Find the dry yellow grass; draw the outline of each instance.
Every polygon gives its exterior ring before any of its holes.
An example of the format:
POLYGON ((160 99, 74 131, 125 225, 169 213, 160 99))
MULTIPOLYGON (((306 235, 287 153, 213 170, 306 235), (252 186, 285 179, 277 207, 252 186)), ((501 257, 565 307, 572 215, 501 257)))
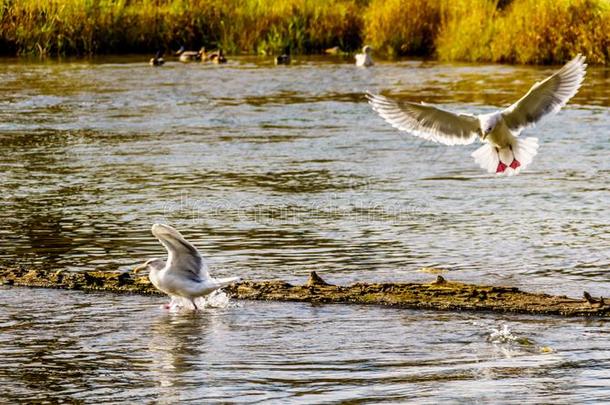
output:
POLYGON ((340 45, 347 49, 360 44, 361 18, 356 0, 288 0, 284 1, 264 0, 75 0, 0 0, 0 41, 5 44, 5 49, 19 53, 35 53, 43 55, 137 52, 150 52, 161 47, 172 49, 182 45, 192 48, 203 46, 220 46, 231 52, 279 51, 288 45, 299 52, 315 52, 334 45, 340 45))
POLYGON ((414 54, 433 55, 442 60, 481 61, 543 64, 564 62, 580 52, 587 56, 588 62, 596 64, 609 64, 610 58, 610 1, 606 0, 383 0, 372 0, 365 16, 365 39, 375 47, 391 55, 414 54))
POLYGON ((495 36, 491 44, 491 60, 504 62, 544 64, 567 60, 577 52, 586 55, 589 63, 604 64, 610 63, 610 1, 606 0, 515 0, 495 22, 495 36))
POLYGON ((436 46, 436 54, 440 60, 491 61, 491 44, 495 29, 494 21, 499 12, 497 0, 459 0, 453 1, 447 0, 444 5, 442 13, 442 24, 435 42, 436 46))
POLYGON ((371 0, 365 14, 365 39, 374 48, 392 56, 410 54, 427 55, 434 46, 434 42, 440 27, 441 17, 442 0, 371 0))
POLYGON ((42 55, 144 52, 148 53, 160 48, 175 49, 182 45, 190 48, 219 46, 232 53, 278 52, 289 46, 294 52, 313 53, 338 45, 344 50, 353 51, 367 42, 380 53, 392 56, 415 55, 434 57, 445 60, 486 61, 517 63, 561 63, 581 51, 591 63, 610 64, 610 0, 604 0, 268 0, 0 0, 0 49, 5 53, 37 54, 42 55))

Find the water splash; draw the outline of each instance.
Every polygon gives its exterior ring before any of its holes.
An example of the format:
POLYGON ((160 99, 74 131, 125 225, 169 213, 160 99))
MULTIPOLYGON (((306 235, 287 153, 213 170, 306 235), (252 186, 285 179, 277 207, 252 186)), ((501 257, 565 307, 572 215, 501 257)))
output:
POLYGON ((164 308, 173 313, 186 312, 191 312, 196 309, 200 311, 210 308, 230 308, 239 306, 236 302, 232 301, 228 295, 223 291, 217 290, 205 297, 199 297, 194 300, 197 309, 190 300, 182 297, 172 297, 172 298, 169 304, 164 305, 164 308))
POLYGON ((517 346, 528 351, 538 351, 542 353, 549 353, 553 352, 553 349, 547 346, 538 346, 534 340, 526 336, 518 336, 511 330, 507 324, 505 324, 500 328, 492 330, 487 339, 488 342, 498 345, 510 346, 512 347, 517 346))
POLYGON ((487 340, 492 343, 512 343, 517 342, 518 338, 514 335, 506 323, 501 328, 497 329, 493 329, 489 336, 487 340))
POLYGON ((196 302, 199 308, 225 308, 237 306, 237 304, 231 301, 229 296, 225 292, 221 290, 216 290, 209 295, 205 297, 201 297, 196 300, 196 302))

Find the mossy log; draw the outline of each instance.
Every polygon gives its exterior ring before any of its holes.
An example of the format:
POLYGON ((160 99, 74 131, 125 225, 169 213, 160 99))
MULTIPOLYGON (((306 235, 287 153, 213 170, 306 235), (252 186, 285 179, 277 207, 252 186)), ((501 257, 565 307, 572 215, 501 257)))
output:
MULTIPOLYGON (((432 283, 357 283, 346 286, 338 286, 327 283, 313 271, 305 285, 293 285, 283 281, 244 281, 230 286, 224 289, 233 298, 247 300, 286 301, 318 303, 379 305, 417 309, 455 311, 481 311, 546 315, 610 317, 610 303, 606 303, 603 298, 593 298, 586 291, 581 299, 537 293, 524 292, 515 287, 489 286, 446 281, 441 275, 432 283)), ((132 273, 47 271, 19 268, 0 268, 0 285, 72 289, 90 291, 104 291, 120 293, 159 294, 145 276, 135 277, 132 273)))

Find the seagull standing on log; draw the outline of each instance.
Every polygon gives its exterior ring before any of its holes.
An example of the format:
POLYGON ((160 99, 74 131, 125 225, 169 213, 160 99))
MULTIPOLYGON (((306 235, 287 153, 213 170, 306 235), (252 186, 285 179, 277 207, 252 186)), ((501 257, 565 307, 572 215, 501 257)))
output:
POLYGON ((153 224, 151 231, 166 249, 168 254, 167 262, 159 258, 150 259, 134 269, 134 273, 147 269, 149 273, 149 279, 156 288, 169 295, 172 299, 167 307, 171 308, 176 302, 177 297, 187 298, 193 305, 194 309, 198 309, 194 299, 204 297, 217 290, 240 280, 238 277, 215 279, 209 275, 206 263, 196 248, 186 240, 176 229, 164 224, 153 224))

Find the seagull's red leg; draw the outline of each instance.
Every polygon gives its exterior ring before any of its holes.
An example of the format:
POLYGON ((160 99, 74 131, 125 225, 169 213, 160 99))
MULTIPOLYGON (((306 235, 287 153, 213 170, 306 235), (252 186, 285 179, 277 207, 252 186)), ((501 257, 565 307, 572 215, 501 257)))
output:
POLYGON ((520 163, 516 158, 511 144, 509 147, 513 155, 513 160, 510 165, 509 167, 513 169, 516 169, 522 165, 520 163))
POLYGON ((506 170, 507 166, 507 165, 502 162, 500 158, 499 150, 500 149, 496 147, 496 152, 498 156, 498 163, 499 161, 496 171, 496 173, 502 173, 506 170))

